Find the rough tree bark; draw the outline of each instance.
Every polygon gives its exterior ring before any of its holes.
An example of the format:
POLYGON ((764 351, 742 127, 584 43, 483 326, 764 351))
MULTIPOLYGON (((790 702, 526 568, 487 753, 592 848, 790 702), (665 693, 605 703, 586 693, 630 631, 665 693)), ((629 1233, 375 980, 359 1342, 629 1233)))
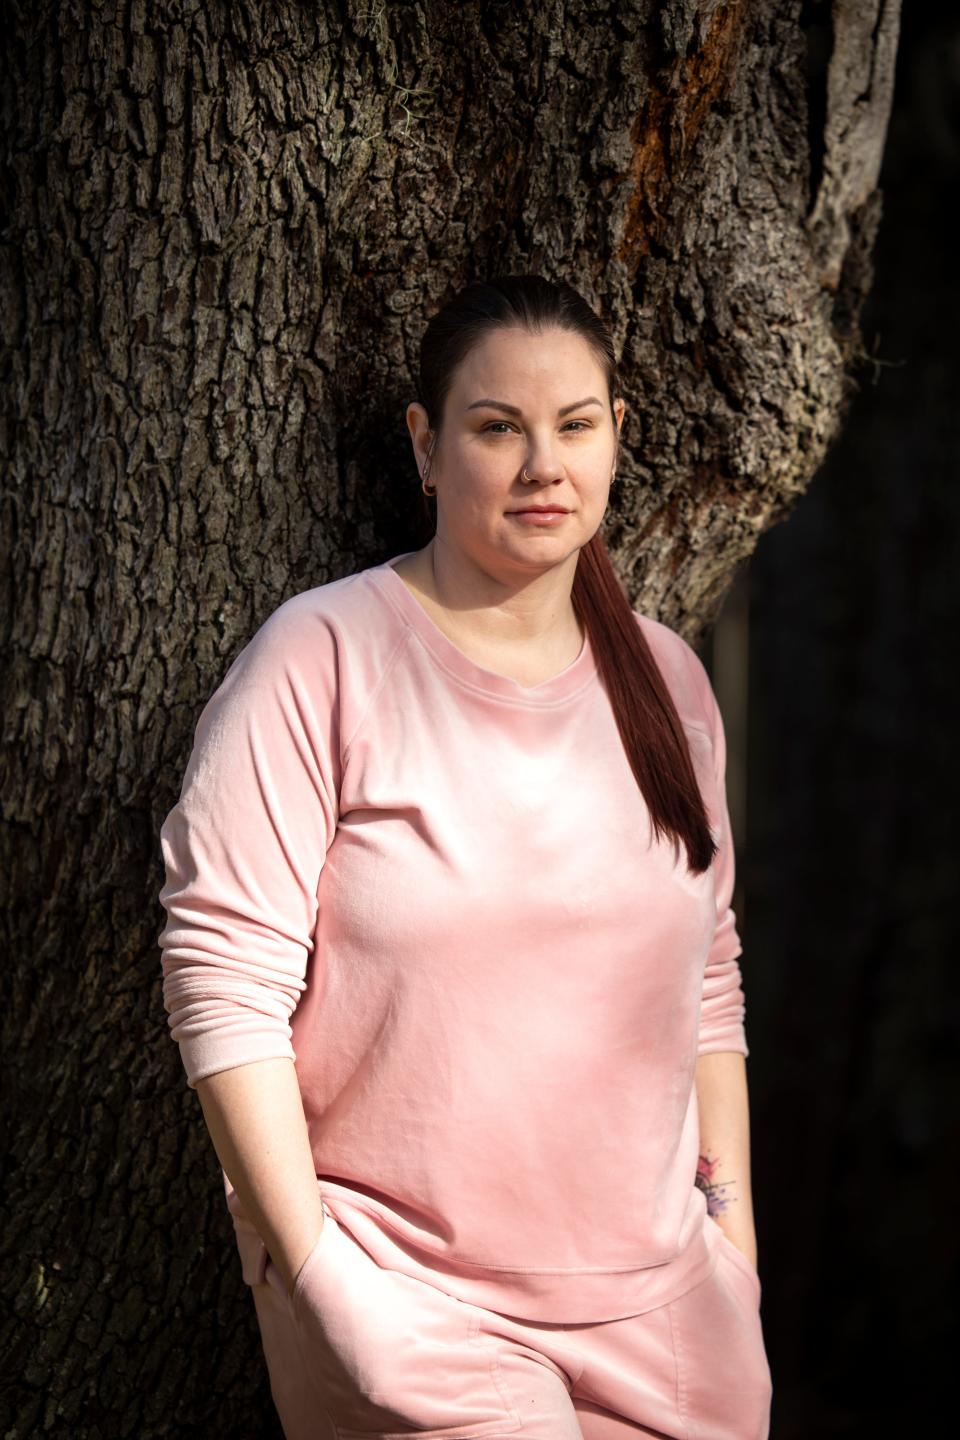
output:
POLYGON ((897 0, 656 0, 437 3, 145 0, 8 3, 2 110, 2 312, 4 617, 3 1068, 5 1162, 3 1435, 137 1436, 278 1435, 211 1149, 167 1031, 159 990, 159 823, 175 798, 199 708, 249 635, 286 596, 421 543, 418 487, 402 421, 424 319, 452 288, 488 271, 530 269, 571 279, 609 317, 622 357, 629 409, 620 475, 606 534, 634 603, 698 640, 736 568, 809 483, 841 422, 863 354, 858 325, 881 203, 875 184, 891 100, 898 22, 897 0))

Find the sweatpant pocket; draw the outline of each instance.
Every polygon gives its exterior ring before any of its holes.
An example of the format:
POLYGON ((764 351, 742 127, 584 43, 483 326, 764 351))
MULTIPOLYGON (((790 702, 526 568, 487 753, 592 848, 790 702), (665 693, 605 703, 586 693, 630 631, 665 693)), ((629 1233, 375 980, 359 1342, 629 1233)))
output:
POLYGON ((762 1292, 762 1287, 758 1271, 751 1264, 749 1260, 744 1254, 727 1236, 721 1228, 721 1251, 749 1282, 757 1303, 759 1304, 762 1292))
POLYGON ((494 1346, 479 1330, 479 1314, 471 1307, 426 1282, 379 1266, 352 1235, 327 1213, 321 1238, 301 1269, 289 1306, 303 1363, 316 1383, 320 1402, 333 1421, 341 1440, 409 1440, 411 1430, 424 1440, 458 1440, 509 1433, 521 1429, 521 1418, 500 1388, 499 1364, 494 1346))
POLYGON ((673 1335, 677 1369, 677 1388, 684 1434, 707 1437, 711 1440, 768 1440, 772 1397, 772 1382, 758 1303, 759 1281, 751 1278, 749 1262, 730 1241, 723 1241, 712 1276, 668 1305, 673 1335), (739 1265, 735 1253, 744 1260, 739 1265))

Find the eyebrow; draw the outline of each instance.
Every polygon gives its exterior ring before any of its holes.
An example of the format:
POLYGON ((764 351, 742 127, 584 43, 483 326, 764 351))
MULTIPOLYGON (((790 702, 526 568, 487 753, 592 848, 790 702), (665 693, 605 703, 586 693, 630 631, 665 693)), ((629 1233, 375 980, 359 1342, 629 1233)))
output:
MULTIPOLYGON (((522 413, 520 408, 489 398, 472 402, 466 409, 485 407, 498 409, 511 415, 518 416, 522 413)), ((591 396, 562 408, 558 412, 558 416, 562 417, 576 410, 581 409, 591 404, 601 405, 602 401, 595 397, 591 396)))

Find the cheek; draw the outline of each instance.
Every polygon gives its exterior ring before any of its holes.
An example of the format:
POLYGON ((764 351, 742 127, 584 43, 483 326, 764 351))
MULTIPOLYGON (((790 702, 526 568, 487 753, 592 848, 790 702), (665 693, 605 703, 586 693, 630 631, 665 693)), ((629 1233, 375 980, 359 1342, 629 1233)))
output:
POLYGON ((520 462, 516 455, 509 456, 505 450, 498 452, 496 447, 492 446, 486 451, 467 448, 452 457, 450 469, 452 489, 456 495, 459 503, 481 509, 503 502, 505 492, 509 492, 516 479, 520 462))
POLYGON ((589 454, 573 457, 568 463, 568 473, 584 499, 595 498, 599 501, 604 498, 610 484, 614 460, 613 454, 599 447, 589 454))

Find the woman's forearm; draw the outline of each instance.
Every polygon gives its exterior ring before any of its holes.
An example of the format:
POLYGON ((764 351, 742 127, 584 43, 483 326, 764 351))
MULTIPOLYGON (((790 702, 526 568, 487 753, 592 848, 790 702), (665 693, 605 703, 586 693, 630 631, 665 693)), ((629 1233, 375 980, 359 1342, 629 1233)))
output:
POLYGON ((697 1184, 706 1192, 708 1212, 721 1226, 729 1238, 757 1267, 757 1251, 751 1185, 749 1107, 745 1057, 736 1051, 702 1055, 697 1061, 696 1084, 700 1129, 700 1155, 697 1184))
POLYGON ((261 1237, 289 1293, 296 1274, 319 1237, 324 1222, 322 1205, 295 1068, 292 1060, 280 1058, 259 1061, 222 1071, 197 1082, 196 1090, 216 1153, 244 1208, 261 1237))

